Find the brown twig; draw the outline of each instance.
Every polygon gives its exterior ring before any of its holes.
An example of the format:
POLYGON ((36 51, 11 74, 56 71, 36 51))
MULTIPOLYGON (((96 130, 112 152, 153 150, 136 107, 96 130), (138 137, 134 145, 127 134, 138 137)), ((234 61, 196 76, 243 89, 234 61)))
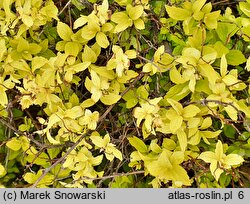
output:
MULTIPOLYGON (((144 75, 144 74, 142 71, 134 80, 129 86, 126 90, 121 93, 121 97, 125 95, 130 89, 134 87, 134 86, 144 75)), ((100 122, 104 120, 109 113, 114 107, 116 104, 116 103, 110 106, 109 107, 102 115, 99 119, 98 122, 100 122)))
MULTIPOLYGON (((83 139, 85 136, 90 134, 91 132, 92 131, 88 131, 80 137, 73 146, 71 146, 69 150, 59 159, 53 164, 49 167, 45 169, 43 173, 31 187, 32 188, 36 187, 38 184, 55 166, 63 161, 76 147, 83 139)), ((126 90, 121 93, 121 96, 125 95, 137 82, 138 81, 144 76, 144 73, 140 73, 134 80, 126 90)), ((114 104, 110 106, 109 107, 102 115, 99 119, 98 122, 102 122, 106 117, 109 113, 114 107, 117 104, 114 104)), ((100 126, 97 128, 98 129, 100 126)))
POLYGON ((63 161, 77 146, 84 138, 85 136, 86 138, 86 135, 90 134, 91 131, 89 131, 85 133, 81 135, 81 136, 67 152, 53 164, 49 167, 44 170, 43 173, 36 181, 31 187, 31 188, 35 188, 42 179, 52 170, 55 166, 63 161))
POLYGON ((90 181, 99 180, 103 180, 111 178, 113 178, 121 176, 126 176, 133 175, 142 174, 146 172, 143 170, 140 171, 137 171, 125 173, 117 173, 112 175, 100 177, 94 178, 84 177, 80 179, 79 179, 75 181, 88 180, 92 180, 90 181))

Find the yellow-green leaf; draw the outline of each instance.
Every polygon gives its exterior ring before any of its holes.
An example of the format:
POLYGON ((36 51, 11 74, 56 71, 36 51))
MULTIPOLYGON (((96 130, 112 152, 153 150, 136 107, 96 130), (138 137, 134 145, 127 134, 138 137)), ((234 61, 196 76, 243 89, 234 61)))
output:
POLYGON ((218 143, 217 141, 215 152, 216 160, 219 161, 223 158, 223 154, 224 155, 222 142, 219 140, 218 139, 218 143))
POLYGON ((229 116, 232 120, 237 121, 238 117, 238 112, 234 107, 230 106, 228 106, 224 107, 225 110, 229 116))
POLYGON ((82 54, 82 61, 84 62, 88 61, 92 63, 95 63, 97 59, 97 56, 95 52, 87 45, 85 45, 84 50, 82 54))
POLYGON ((217 160, 215 156, 215 153, 211 151, 205 151, 207 152, 202 152, 198 158, 199 159, 201 159, 207 163, 215 163, 213 162, 217 163, 217 160))
POLYGON ((185 130, 179 129, 177 132, 177 137, 182 151, 185 151, 187 146, 187 136, 185 132, 183 131, 185 130))
POLYGON ((221 76, 224 77, 227 73, 227 61, 224 53, 221 58, 220 69, 221 76))
POLYGON ((62 39, 66 41, 71 41, 71 36, 73 35, 73 31, 71 29, 67 24, 60 22, 59 22, 57 26, 57 32, 61 39, 62 39))
POLYGON ((217 27, 217 20, 220 15, 220 11, 216 11, 209 13, 205 14, 204 21, 204 22, 209 29, 216 29, 217 27))
POLYGON ((168 150, 174 150, 176 148, 176 144, 174 140, 168 138, 164 138, 163 140, 162 147, 168 150))
POLYGON ((36 69, 40 68, 45 65, 48 60, 46 58, 38 56, 37 56, 33 58, 31 63, 32 65, 32 71, 33 73, 36 69))
POLYGON ((201 70, 201 74, 206 77, 207 77, 207 78, 210 84, 211 83, 213 85, 214 85, 216 81, 219 77, 218 74, 210 64, 204 63, 206 64, 199 65, 199 66, 201 70))
POLYGON ((143 7, 142 5, 138 5, 134 7, 133 8, 130 4, 128 5, 127 5, 126 9, 129 16, 132 20, 136 20, 142 15, 143 11, 143 7))
POLYGON ((98 147, 101 148, 105 147, 104 141, 103 141, 102 137, 94 135, 91 135, 90 138, 93 143, 98 147))
POLYGON ((18 42, 17 49, 18 52, 27 51, 28 51, 30 47, 29 48, 29 44, 28 41, 27 41, 21 37, 20 37, 18 42))
POLYGON ((128 50, 124 53, 128 56, 129 59, 133 59, 136 58, 136 51, 134 50, 128 50))
POLYGON ((110 93, 106 95, 103 95, 100 99, 102 103, 106 105, 110 105, 114 104, 120 100, 121 96, 114 93, 110 93))
POLYGON ((200 111, 200 109, 195 105, 191 105, 193 104, 189 105, 183 109, 183 114, 181 115, 185 118, 191 118, 198 114, 200 111))
POLYGON ((140 18, 139 18, 133 22, 135 27, 139 30, 141 30, 145 29, 145 25, 143 20, 140 18))
POLYGON ((224 160, 225 164, 231 166, 238 165, 244 162, 244 158, 243 160, 242 156, 235 154, 229 154, 229 156, 228 154, 224 160))
POLYGON ((212 121, 211 117, 206 117, 203 121, 200 127, 200 129, 205 129, 211 126, 212 125, 212 121))
POLYGON ((114 156, 120 160, 121 162, 122 160, 122 154, 118 149, 114 148, 113 148, 112 152, 114 156))
POLYGON ((22 16, 22 20, 24 24, 28 27, 31 27, 32 26, 34 22, 33 23, 33 18, 31 16, 24 14, 22 16))
POLYGON ((1 163, 0 165, 0 178, 1 178, 6 175, 7 172, 6 171, 3 165, 1 163))
POLYGON ((16 138, 12 138, 11 140, 6 143, 6 146, 14 151, 18 151, 21 147, 21 145, 20 141, 16 138))
POLYGON ((96 40, 99 46, 103 48, 107 48, 109 45, 109 41, 106 35, 102 32, 98 32, 96 35, 96 40))
POLYGON ((183 109, 182 105, 178 102, 170 98, 166 100, 168 101, 168 102, 174 109, 179 115, 182 115, 183 109))
POLYGON ((250 17, 250 3, 248 2, 240 2, 239 5, 240 10, 247 16, 250 17))
POLYGON ((128 139, 130 144, 137 150, 140 152, 145 153, 147 152, 147 147, 143 141, 137 137, 133 136, 134 137, 129 137, 128 139))
POLYGON ((170 77, 171 81, 175 83, 176 84, 180 84, 185 83, 186 80, 183 79, 180 73, 176 68, 177 67, 173 67, 170 71, 170 77))
POLYGON ((202 136, 208 138, 214 138, 218 136, 221 132, 221 130, 218 130, 213 132, 211 131, 201 131, 202 136))
POLYGON ((74 56, 76 57, 81 49, 81 48, 80 44, 79 44, 75 42, 67 42, 65 45, 65 54, 74 56))
POLYGON ((185 20, 189 17, 191 16, 191 12, 188 10, 181 8, 176 7, 174 6, 170 6, 166 5, 165 7, 167 12, 169 16, 175 20, 185 20))
POLYGON ((47 131, 47 135, 46 133, 47 138, 50 143, 55 145, 56 144, 60 144, 60 142, 56 140, 51 136, 50 131, 47 131))
POLYGON ((181 116, 176 115, 176 117, 171 120, 170 123, 170 131, 174 134, 175 134, 177 130, 181 127, 183 119, 181 116))
POLYGON ((1 106, 6 107, 8 103, 8 100, 7 95, 3 87, 0 87, 0 105, 3 105, 1 106))
POLYGON ((132 21, 127 15, 126 13, 122 12, 116 12, 118 13, 114 13, 111 17, 111 20, 119 25, 116 25, 114 32, 120 32, 131 26, 132 26, 133 22, 132 21))
POLYGON ((88 22, 88 20, 86 16, 82 16, 80 17, 76 20, 74 22, 73 29, 76 29, 84 25, 88 22))
POLYGON ((37 176, 34 174, 29 172, 25 174, 23 178, 24 178, 25 181, 31 184, 35 183, 37 179, 37 176))
POLYGON ((240 50, 236 50, 232 49, 226 54, 227 63, 230 65, 238 65, 243 63, 246 62, 246 59, 242 52, 240 50))
POLYGON ((92 62, 81 62, 83 63, 79 63, 72 66, 70 68, 76 72, 79 72, 83 71, 88 68, 91 63, 92 62))
POLYGON ((194 13, 199 12, 202 8, 206 2, 206 0, 197 0, 193 2, 192 9, 194 13))
POLYGON ((249 73, 250 71, 250 57, 247 58, 249 59, 247 59, 245 68, 249 73))

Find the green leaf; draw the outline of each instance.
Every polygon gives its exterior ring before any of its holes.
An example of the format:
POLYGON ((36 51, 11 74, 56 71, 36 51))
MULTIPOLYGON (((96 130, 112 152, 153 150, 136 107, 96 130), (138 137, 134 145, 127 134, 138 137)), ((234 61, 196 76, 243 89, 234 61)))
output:
POLYGON ((130 144, 137 150, 142 153, 146 153, 147 151, 147 147, 143 141, 137 137, 133 136, 134 137, 129 137, 128 139, 130 144))
POLYGON ((246 58, 245 57, 240 50, 230 50, 228 54, 226 54, 226 59, 228 64, 231 65, 238 65, 243 63, 246 62, 246 58))
POLYGON ((134 107, 138 102, 139 101, 135 98, 130 98, 132 99, 127 100, 126 104, 126 108, 128 108, 129 109, 134 107))
POLYGON ((219 21, 216 31, 217 33, 222 42, 225 43, 225 44, 229 42, 231 37, 236 33, 238 29, 237 30, 237 25, 232 23, 220 22, 219 21))
POLYGON ((53 159, 57 157, 57 156, 61 151, 61 149, 59 148, 49 148, 51 149, 47 149, 48 154, 50 159, 53 159))
POLYGON ((228 174, 225 172, 223 172, 220 176, 219 181, 220 185, 224 188, 230 184, 232 177, 232 175, 228 174))
MULTIPOLYGON (((138 95, 139 99, 146 100, 148 98, 149 94, 146 88, 144 87, 146 86, 140 86, 136 91, 136 92, 138 95)), ((133 94, 133 99, 134 97, 134 92, 133 94)))

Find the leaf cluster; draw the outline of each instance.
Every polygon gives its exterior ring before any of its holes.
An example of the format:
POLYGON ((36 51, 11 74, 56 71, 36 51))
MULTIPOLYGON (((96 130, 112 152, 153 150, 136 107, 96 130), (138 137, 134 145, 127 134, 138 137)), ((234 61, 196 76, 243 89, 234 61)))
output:
POLYGON ((2 0, 0 4, 0 178, 0 187, 176 187, 249 187, 250 127, 250 89, 249 85, 250 59, 249 55, 250 39, 250 1, 239 2, 231 7, 225 4, 221 7, 214 1, 199 0, 179 1, 141 0, 87 1, 2 0))

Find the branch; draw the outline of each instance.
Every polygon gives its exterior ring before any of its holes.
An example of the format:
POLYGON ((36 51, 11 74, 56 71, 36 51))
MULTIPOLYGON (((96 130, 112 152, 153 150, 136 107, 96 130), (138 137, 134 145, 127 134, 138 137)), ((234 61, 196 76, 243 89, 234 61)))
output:
MULTIPOLYGON (((87 131, 86 133, 82 135, 70 149, 59 159, 53 164, 49 167, 45 169, 43 173, 31 187, 32 188, 36 187, 41 180, 58 164, 64 160, 77 146, 83 139, 85 136, 91 133, 91 131, 87 131)), ((144 76, 144 73, 140 73, 129 86, 126 90, 121 93, 121 96, 125 95, 137 82, 138 81, 144 76)), ((103 115, 99 118, 98 122, 100 122, 104 120, 108 114, 114 107, 116 104, 116 103, 112 105, 102 114, 103 115)), ((98 126, 97 130, 99 128, 98 126)))
POLYGON ((80 179, 79 179, 75 181, 88 180, 92 180, 90 181, 99 180, 103 180, 111 178, 113 178, 121 176, 127 176, 131 175, 142 174, 146 172, 143 170, 140 171, 137 171, 125 173, 117 173, 112 175, 100 177, 94 178, 84 177, 80 179))
MULTIPOLYGON (((121 93, 121 97, 125 95, 130 89, 134 87, 134 86, 137 82, 138 81, 144 76, 144 74, 142 71, 134 80, 129 86, 128 88, 121 93)), ((102 115, 99 119, 98 122, 100 122, 104 120, 108 114, 114 107, 116 104, 117 103, 113 104, 110 106, 109 107, 102 115)))
POLYGON ((83 139, 86 135, 90 134, 91 131, 88 131, 82 135, 67 152, 53 164, 49 167, 45 169, 43 173, 36 181, 31 187, 31 188, 35 188, 42 179, 52 170, 55 166, 63 161, 77 146, 83 139))

